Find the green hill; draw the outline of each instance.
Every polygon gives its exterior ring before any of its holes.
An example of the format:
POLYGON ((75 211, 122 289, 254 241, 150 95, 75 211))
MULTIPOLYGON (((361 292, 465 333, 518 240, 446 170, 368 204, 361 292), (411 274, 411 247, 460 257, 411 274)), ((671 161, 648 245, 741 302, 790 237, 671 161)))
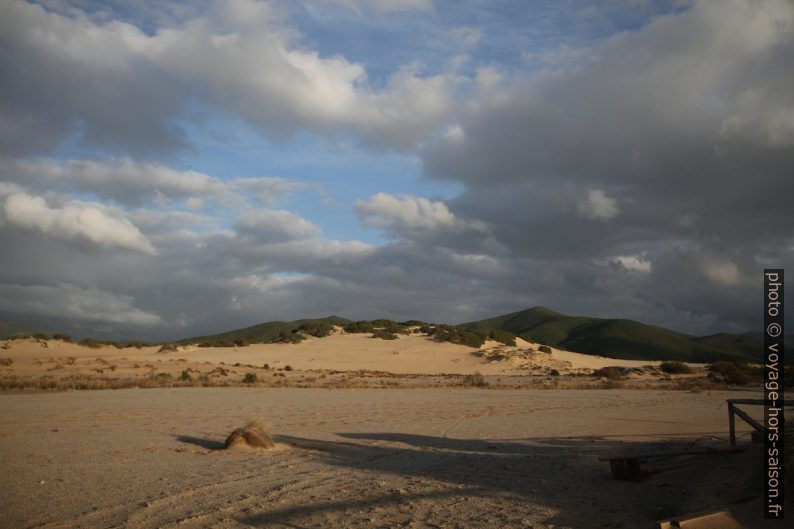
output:
POLYGON ((304 319, 287 322, 281 321, 268 322, 244 328, 211 335, 188 338, 179 341, 179 343, 210 343, 217 344, 226 343, 230 344, 241 340, 250 343, 263 343, 277 341, 282 332, 291 333, 306 325, 316 327, 325 324, 344 326, 352 321, 336 316, 330 316, 325 318, 315 319, 304 319))
POLYGON ((543 307, 534 308, 479 321, 464 323, 461 327, 486 333, 494 329, 508 331, 529 340, 577 352, 622 359, 675 360, 694 362, 712 362, 716 360, 760 360, 763 348, 762 338, 750 334, 740 335, 721 334, 704 337, 696 337, 626 319, 609 319, 568 316, 543 307))

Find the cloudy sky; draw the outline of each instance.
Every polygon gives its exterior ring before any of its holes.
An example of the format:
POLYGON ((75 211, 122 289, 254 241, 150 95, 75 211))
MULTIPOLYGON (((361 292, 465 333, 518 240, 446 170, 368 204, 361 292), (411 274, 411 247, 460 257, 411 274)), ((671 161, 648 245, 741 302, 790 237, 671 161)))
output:
POLYGON ((214 332, 270 320, 325 316, 412 318, 457 323, 540 305, 571 314, 630 318, 695 334, 761 329, 762 268, 794 266, 794 4, 787 0, 644 1, 640 0, 251 0, 163 2, 156 0, 1 0, 0 11, 0 317, 96 335, 164 339, 214 332))

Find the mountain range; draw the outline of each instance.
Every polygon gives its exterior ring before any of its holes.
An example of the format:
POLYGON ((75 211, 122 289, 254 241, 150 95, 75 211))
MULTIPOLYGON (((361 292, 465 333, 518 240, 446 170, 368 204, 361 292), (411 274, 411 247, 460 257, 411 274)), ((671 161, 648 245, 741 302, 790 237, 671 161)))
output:
MULTIPOLYGON (((652 360, 673 360, 708 363, 719 360, 760 362, 763 354, 763 336, 760 332, 739 334, 720 333, 706 336, 693 336, 627 319, 612 319, 565 315, 544 307, 533 308, 458 325, 462 329, 488 335, 494 331, 505 331, 530 341, 581 353, 623 359, 652 360)), ((331 325, 346 326, 354 322, 338 316, 331 316, 323 318, 288 321, 274 321, 216 334, 182 339, 178 343, 257 343, 278 341, 280 336, 313 326, 331 325)), ((30 334, 40 331, 28 325, 7 321, 0 321, 0 339, 15 335, 30 334)), ((794 336, 786 335, 784 347, 789 351, 794 344, 794 336)), ((373 320, 380 323, 388 320, 373 320)))
MULTIPOLYGON (((495 329, 511 332, 525 339, 576 352, 623 359, 640 359, 673 360, 696 362, 712 362, 717 360, 760 361, 763 354, 763 336, 759 333, 732 334, 724 333, 698 337, 627 319, 610 319, 564 315, 544 307, 536 307, 527 310, 511 313, 488 319, 461 324, 463 328, 485 333, 495 329)), ((794 337, 786 336, 786 349, 794 343, 794 337)))
MULTIPOLYGON (((460 328, 488 335, 495 330, 506 331, 530 341, 581 353, 623 359, 656 360, 675 360, 693 362, 711 362, 719 360, 760 362, 763 351, 763 336, 759 333, 732 334, 722 333, 706 336, 693 336, 627 319, 611 319, 564 315, 544 307, 535 307, 529 309, 482 320, 459 324, 460 328)), ((351 320, 335 316, 325 318, 304 320, 270 322, 214 335, 197 337, 181 340, 185 343, 222 340, 231 341, 242 339, 251 342, 273 341, 283 332, 293 332, 303 325, 327 323, 343 326, 350 324, 351 320)), ((785 347, 789 349, 794 343, 794 337, 787 335, 785 347)))

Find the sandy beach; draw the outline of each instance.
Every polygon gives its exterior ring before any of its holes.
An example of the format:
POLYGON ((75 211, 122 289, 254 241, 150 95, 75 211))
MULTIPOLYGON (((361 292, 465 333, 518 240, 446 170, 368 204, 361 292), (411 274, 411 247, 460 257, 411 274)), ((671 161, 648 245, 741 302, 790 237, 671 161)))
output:
POLYGON ((365 334, 337 334, 296 344, 264 344, 222 348, 187 346, 165 351, 158 347, 90 347, 57 340, 18 339, 2 341, 0 379, 8 391, 0 393, 0 528, 158 528, 162 527, 395 528, 609 528, 656 527, 655 521, 679 514, 723 507, 732 501, 743 501, 738 512, 755 524, 758 517, 751 507, 754 490, 748 480, 758 455, 749 442, 750 426, 739 420, 739 440, 744 453, 689 459, 640 483, 614 480, 602 455, 727 448, 727 398, 761 396, 756 389, 733 390, 707 381, 705 366, 691 364, 692 374, 672 375, 659 371, 659 362, 615 360, 554 349, 547 353, 520 338, 514 347, 490 341, 479 348, 437 342, 424 336, 401 336, 396 340, 374 339, 365 334), (226 436, 249 421, 264 423, 277 448, 273 451, 233 453, 222 449, 226 436), (625 374, 619 381, 600 378, 592 373, 604 366, 619 366, 625 374), (72 387, 85 389, 122 388, 93 391, 52 391, 72 387))
MULTIPOLYGON (((171 388, 0 395, 0 498, 0 526, 6 528, 293 527, 533 527, 537 528, 648 527, 665 516, 721 505, 745 485, 744 454, 692 462, 682 470, 663 472, 641 483, 613 481, 607 464, 597 456, 618 452, 725 446, 727 426, 725 398, 747 396, 748 392, 580 391, 502 391, 471 389, 424 390, 220 388, 171 388), (230 454, 219 449, 227 433, 253 417, 266 422, 275 441, 288 448, 268 453, 230 454)), ((740 441, 747 442, 747 428, 740 424, 740 441)))

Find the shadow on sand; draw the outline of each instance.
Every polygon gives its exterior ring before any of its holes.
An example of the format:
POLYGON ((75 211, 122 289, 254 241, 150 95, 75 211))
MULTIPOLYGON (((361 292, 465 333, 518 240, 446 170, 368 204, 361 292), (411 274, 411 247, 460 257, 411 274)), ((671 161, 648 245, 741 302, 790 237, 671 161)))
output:
POLYGON ((198 446, 205 449, 212 450, 220 450, 224 448, 224 441, 221 441, 196 437, 185 435, 179 435, 174 437, 181 442, 198 446))
POLYGON ((598 461, 598 456, 617 453, 677 450, 691 446, 691 442, 625 442, 595 438, 500 440, 470 440, 395 433, 340 433, 341 441, 328 441, 278 435, 278 441, 313 450, 322 464, 345 469, 344 475, 353 475, 358 483, 372 483, 371 487, 358 487, 356 497, 342 498, 344 490, 327 500, 280 507, 238 518, 238 522, 255 527, 278 525, 298 528, 309 517, 347 516, 351 513, 391 510, 395 514, 410 512, 417 501, 429 500, 434 506, 423 514, 429 526, 476 527, 530 527, 539 520, 537 527, 560 526, 585 529, 604 528, 654 527, 653 521, 696 509, 707 508, 712 501, 714 469, 720 468, 720 477, 735 475, 735 486, 747 477, 732 456, 713 457, 708 463, 695 461, 686 468, 657 474, 640 483, 613 480, 606 462, 598 461), (475 498, 480 506, 462 512, 459 508, 465 498, 475 498), (377 486, 382 480, 403 488, 396 491, 377 486))

